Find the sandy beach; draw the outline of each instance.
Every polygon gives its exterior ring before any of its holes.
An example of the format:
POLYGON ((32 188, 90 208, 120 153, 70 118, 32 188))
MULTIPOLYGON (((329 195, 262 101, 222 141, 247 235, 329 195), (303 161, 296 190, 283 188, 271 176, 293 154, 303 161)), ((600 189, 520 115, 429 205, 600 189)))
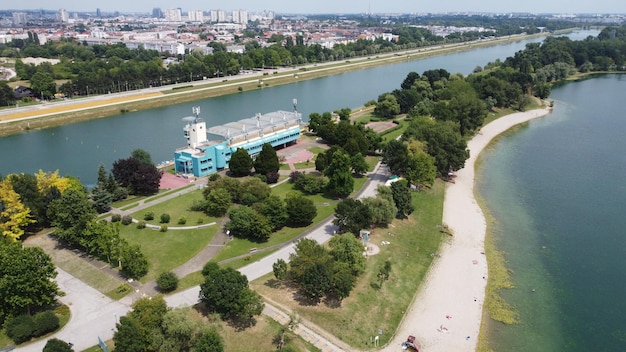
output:
POLYGON ((419 343, 421 352, 475 351, 477 345, 482 316, 483 303, 488 276, 487 261, 484 252, 484 242, 486 230, 486 220, 474 196, 475 162, 477 157, 493 138, 514 126, 548 114, 551 109, 545 108, 507 115, 488 124, 468 143, 470 157, 466 162, 465 167, 457 172, 455 182, 447 185, 444 203, 443 223, 448 225, 454 235, 446 239, 425 280, 424 285, 406 315, 395 337, 384 351, 399 351, 401 343, 410 335, 414 335, 419 343))

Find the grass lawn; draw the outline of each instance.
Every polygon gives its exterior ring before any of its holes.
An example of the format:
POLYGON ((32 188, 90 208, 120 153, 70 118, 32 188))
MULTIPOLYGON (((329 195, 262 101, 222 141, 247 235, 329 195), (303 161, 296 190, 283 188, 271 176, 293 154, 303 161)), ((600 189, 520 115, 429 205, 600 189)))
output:
POLYGON ((397 138, 402 135, 409 125, 409 121, 403 119, 403 120, 398 121, 401 127, 393 130, 387 133, 383 133, 381 134, 384 142, 388 142, 397 138))
POLYGON ((190 226, 200 224, 206 224, 212 222, 217 221, 217 218, 208 216, 202 212, 188 210, 194 201, 199 201, 203 199, 202 190, 196 190, 169 200, 165 202, 159 203, 147 208, 131 214, 134 219, 143 220, 146 213, 150 212, 154 212, 154 220, 146 221, 148 223, 159 226, 160 216, 165 213, 169 214, 171 219, 169 224, 166 224, 171 227, 185 225, 178 225, 178 220, 183 216, 187 219, 186 226, 190 226))
POLYGON ((170 271, 186 262, 203 249, 211 240, 217 231, 219 226, 210 226, 205 228, 188 230, 170 230, 166 232, 161 232, 147 228, 143 229, 137 229, 135 225, 129 225, 120 227, 120 236, 132 244, 140 244, 143 252, 147 256, 149 263, 149 273, 140 280, 144 283, 154 280, 163 272, 170 271))
POLYGON ((383 330, 380 345, 387 343, 400 323, 405 311, 418 290, 433 259, 431 254, 437 252, 444 235, 439 232, 436 225, 441 223, 445 183, 437 181, 431 189, 413 194, 413 201, 416 210, 409 219, 397 220, 387 229, 374 229, 370 242, 379 245, 383 241, 390 241, 390 245, 382 246, 380 254, 369 257, 366 272, 359 279, 355 288, 347 299, 337 308, 322 303, 316 306, 301 305, 295 300, 293 290, 276 284, 273 274, 269 274, 262 278, 251 283, 251 287, 272 301, 277 302, 316 324, 357 349, 373 349, 368 340, 379 328, 383 330), (386 260, 390 260, 392 267, 390 279, 378 287, 377 273, 386 260))

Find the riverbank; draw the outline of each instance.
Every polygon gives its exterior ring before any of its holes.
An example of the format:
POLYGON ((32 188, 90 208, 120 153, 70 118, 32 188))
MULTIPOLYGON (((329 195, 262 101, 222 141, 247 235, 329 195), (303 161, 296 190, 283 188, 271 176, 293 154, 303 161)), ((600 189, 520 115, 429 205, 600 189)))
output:
POLYGON ((273 70, 252 74, 219 78, 180 84, 175 86, 159 87, 109 95, 97 96, 14 109, 0 110, 0 137, 23 132, 116 115, 125 112, 149 109, 199 100, 223 95, 232 94, 311 79, 400 62, 416 60, 451 53, 472 50, 477 48, 502 44, 548 35, 544 34, 510 36, 491 40, 451 44, 377 55, 368 57, 354 58, 341 62, 334 62, 273 70))
POLYGON ((411 333, 415 334, 424 351, 474 351, 477 347, 483 313, 486 286, 489 279, 484 243, 486 231, 486 219, 474 196, 475 166, 477 156, 495 137, 515 126, 546 115, 550 112, 550 107, 508 115, 496 120, 485 126, 468 144, 470 158, 465 162, 465 167, 456 173, 455 183, 448 183, 444 202, 443 223, 447 225, 453 234, 443 244, 438 257, 431 268, 421 289, 398 331, 396 338, 401 340, 411 333))

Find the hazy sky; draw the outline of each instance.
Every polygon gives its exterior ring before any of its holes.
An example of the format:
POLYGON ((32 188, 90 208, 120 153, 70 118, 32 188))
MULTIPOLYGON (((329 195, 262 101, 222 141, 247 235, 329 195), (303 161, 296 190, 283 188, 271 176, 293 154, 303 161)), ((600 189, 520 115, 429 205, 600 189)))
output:
POLYGON ((179 7, 184 11, 195 9, 199 10, 222 9, 228 11, 235 9, 246 9, 253 12, 264 10, 272 10, 278 13, 361 13, 370 11, 376 13, 452 12, 456 11, 491 12, 497 13, 508 12, 563 13, 626 13, 626 0, 524 0, 520 1, 510 0, 373 0, 369 1, 355 0, 293 0, 289 1, 279 0, 180 0, 176 1, 166 0, 142 0, 138 1, 120 0, 94 1, 60 0, 33 0, 17 2, 2 0, 1 8, 36 9, 48 9, 55 10, 63 8, 69 11, 89 11, 94 12, 98 7, 103 11, 110 12, 114 11, 127 12, 151 12, 153 7, 159 7, 163 9, 179 7))

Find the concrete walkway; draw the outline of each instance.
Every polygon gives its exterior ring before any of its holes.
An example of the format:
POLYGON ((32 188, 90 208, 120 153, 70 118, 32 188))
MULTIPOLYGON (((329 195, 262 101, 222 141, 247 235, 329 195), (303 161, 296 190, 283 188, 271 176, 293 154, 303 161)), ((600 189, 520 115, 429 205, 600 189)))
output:
MULTIPOLYGON (((72 343, 77 352, 97 344, 99 336, 104 341, 112 339, 115 323, 119 321, 119 317, 126 314, 135 300, 143 296, 151 296, 158 293, 155 282, 150 282, 143 285, 138 282, 131 283, 136 291, 116 302, 62 270, 57 268, 59 275, 57 279, 60 289, 67 294, 59 300, 69 306, 72 313, 71 319, 64 328, 53 336, 72 343)), ((251 281, 272 271, 272 265, 279 257, 288 261, 297 240, 304 237, 310 238, 322 243, 329 241, 336 229, 330 216, 313 228, 302 233, 294 239, 282 244, 263 249, 264 251, 280 249, 272 254, 239 270, 251 281)), ((219 225, 219 229, 210 244, 188 262, 173 270, 180 278, 200 270, 203 266, 219 252, 230 238, 223 232, 226 218, 219 225)), ((307 321, 301 321, 294 332, 324 351, 335 351, 339 352, 354 350, 337 340, 329 333, 307 321), (337 345, 343 344, 342 348, 337 345)), ((198 302, 199 285, 164 298, 170 307, 191 306, 198 302)), ((387 171, 379 163, 373 172, 368 175, 369 179, 357 197, 374 196, 377 185, 385 182, 387 171)), ((172 192, 153 201, 147 199, 140 201, 139 205, 131 208, 133 213, 147 208, 156 204, 195 190, 197 187, 189 187, 178 192, 172 192)), ((273 305, 267 304, 263 313, 281 322, 289 319, 289 315, 273 305)), ((123 279, 117 270, 113 269, 106 263, 83 257, 88 265, 93 265, 113 276, 123 279)), ((16 351, 40 352, 48 339, 44 339, 27 345, 19 346, 16 351)), ((124 215, 130 215, 129 211, 117 209, 110 211, 124 215)), ((45 235, 48 241, 54 241, 49 236, 45 235)), ((289 181, 285 178, 279 184, 289 181)))

